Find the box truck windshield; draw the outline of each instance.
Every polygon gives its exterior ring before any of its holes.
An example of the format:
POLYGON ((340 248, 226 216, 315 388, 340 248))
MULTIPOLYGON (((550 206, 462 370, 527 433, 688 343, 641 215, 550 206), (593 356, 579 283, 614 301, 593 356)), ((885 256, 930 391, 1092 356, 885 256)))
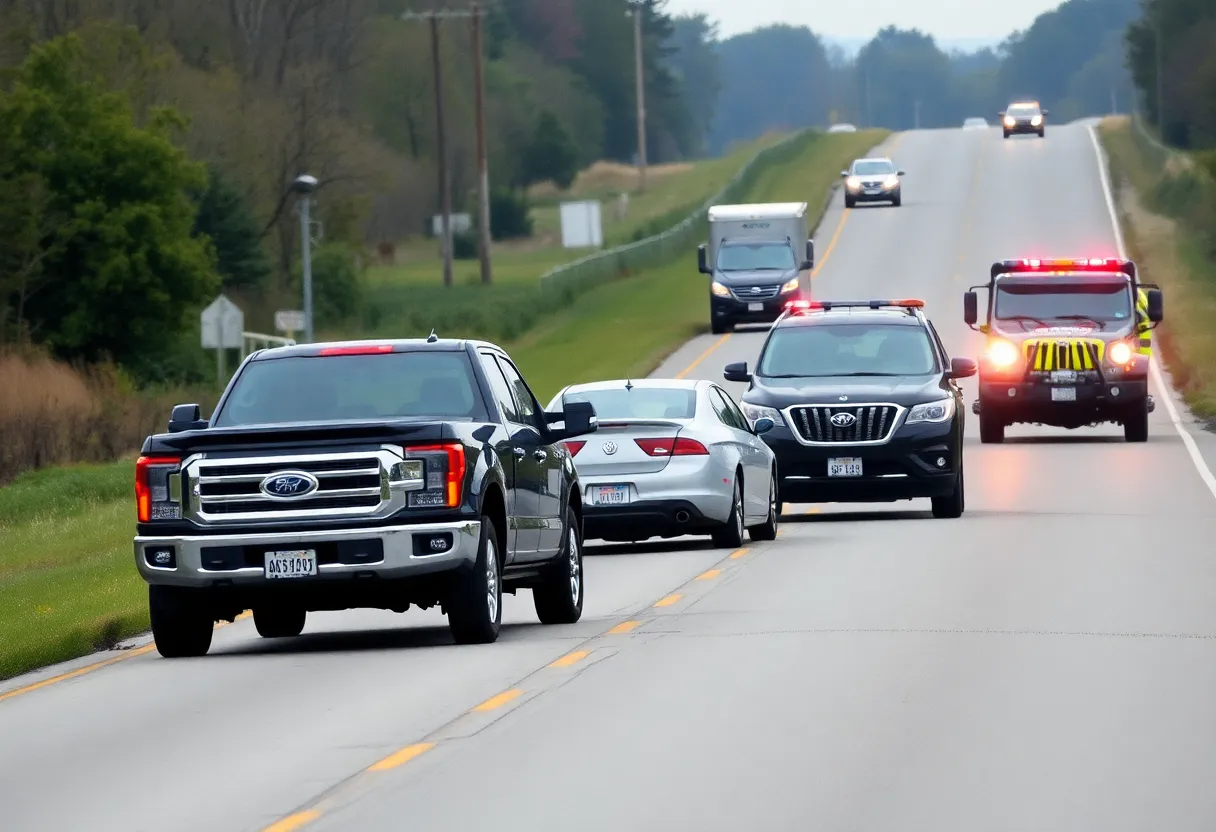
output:
POLYGON ((749 243, 727 243, 720 248, 717 265, 717 269, 724 272, 739 271, 788 271, 796 268, 797 264, 792 249, 788 243, 747 242, 749 243))

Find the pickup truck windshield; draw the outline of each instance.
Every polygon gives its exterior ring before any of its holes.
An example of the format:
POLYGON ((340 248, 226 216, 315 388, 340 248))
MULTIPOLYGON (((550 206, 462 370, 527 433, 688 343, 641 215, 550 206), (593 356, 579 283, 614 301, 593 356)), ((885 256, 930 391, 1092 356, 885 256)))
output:
POLYGON ((242 370, 229 397, 212 422, 216 428, 264 424, 402 419, 486 419, 485 408, 466 353, 430 351, 377 354, 306 357, 302 356, 252 361, 242 370))
POLYGON ((732 243, 724 245, 719 252, 717 267, 719 271, 738 271, 773 270, 788 271, 794 269, 796 265, 793 252, 789 244, 784 243, 732 243))
POLYGON ((773 330, 760 361, 757 374, 763 377, 792 378, 846 376, 889 376, 926 375, 935 372, 936 364, 933 350, 925 330, 917 326, 873 324, 823 324, 811 326, 789 326, 773 330))
POLYGON ((1040 278, 1033 280, 998 282, 995 302, 994 315, 997 320, 1023 320, 1036 319, 1040 321, 1087 318, 1098 324, 1129 321, 1131 314, 1130 288, 1127 280, 1101 280, 1067 281, 1040 278))

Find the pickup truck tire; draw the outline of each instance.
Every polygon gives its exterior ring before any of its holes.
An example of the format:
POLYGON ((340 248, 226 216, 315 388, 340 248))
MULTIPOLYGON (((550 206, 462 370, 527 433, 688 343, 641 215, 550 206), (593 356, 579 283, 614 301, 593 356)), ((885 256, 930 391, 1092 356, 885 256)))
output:
POLYGON ((151 626, 157 651, 165 658, 203 657, 210 649, 214 627, 214 619, 208 610, 189 591, 174 587, 149 585, 149 607, 151 626))
POLYGON ((306 622, 307 611, 302 608, 279 606, 268 606, 253 608, 253 616, 255 627, 262 638, 287 638, 299 636, 303 630, 306 622))
POLYGON ((714 546, 722 548, 740 548, 744 542, 744 514, 742 490, 737 478, 734 485, 733 503, 730 515, 723 526, 713 532, 712 537, 714 546))
POLYGON ((502 567, 498 550, 496 530, 491 519, 483 515, 481 519, 481 536, 476 560, 471 570, 457 574, 447 609, 450 633, 458 644, 482 644, 496 641, 500 630, 502 603, 502 567))
POLYGON ((536 613, 542 624, 574 624, 581 618, 584 590, 583 563, 583 550, 577 515, 568 507, 564 533, 565 541, 561 554, 541 583, 533 588, 533 596, 536 613))

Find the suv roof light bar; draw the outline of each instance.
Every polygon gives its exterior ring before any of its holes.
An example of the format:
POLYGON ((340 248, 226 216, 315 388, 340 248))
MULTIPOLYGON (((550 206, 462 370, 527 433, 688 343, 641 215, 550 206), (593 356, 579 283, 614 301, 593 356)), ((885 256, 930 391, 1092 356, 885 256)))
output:
POLYGON ((1121 272, 1136 280, 1136 268, 1133 261, 1127 259, 1109 258, 1049 258, 1045 259, 1033 258, 1009 259, 993 262, 990 273, 992 278, 1005 274, 1022 273, 1026 274, 1047 273, 1121 272))

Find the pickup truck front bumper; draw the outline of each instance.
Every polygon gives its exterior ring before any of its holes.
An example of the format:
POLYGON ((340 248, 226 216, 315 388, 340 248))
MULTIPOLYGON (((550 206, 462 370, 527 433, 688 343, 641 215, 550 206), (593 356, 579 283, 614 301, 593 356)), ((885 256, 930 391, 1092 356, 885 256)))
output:
POLYGON ((259 533, 251 532, 189 536, 139 536, 134 539, 134 556, 140 575, 150 584, 200 588, 277 586, 374 576, 385 579, 399 579, 434 574, 475 564, 482 529, 480 521, 460 521, 447 523, 419 524, 344 530, 304 531, 292 533, 259 533), (272 551, 315 549, 317 556, 317 575, 290 579, 268 579, 265 575, 265 553, 272 551))

